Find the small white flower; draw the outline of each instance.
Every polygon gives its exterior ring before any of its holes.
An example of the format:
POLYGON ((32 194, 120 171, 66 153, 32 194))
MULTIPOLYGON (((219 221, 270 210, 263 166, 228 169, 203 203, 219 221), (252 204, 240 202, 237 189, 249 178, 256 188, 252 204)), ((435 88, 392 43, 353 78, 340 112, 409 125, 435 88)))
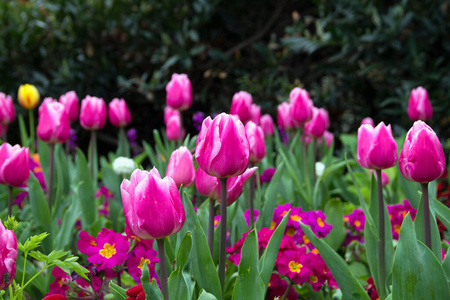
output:
POLYGON ((326 167, 324 163, 320 162, 316 162, 315 164, 315 168, 317 177, 321 177, 324 173, 324 171, 326 167))
POLYGON ((119 175, 127 175, 133 172, 136 168, 135 162, 131 159, 126 157, 119 157, 114 160, 114 161, 112 165, 114 172, 119 175))

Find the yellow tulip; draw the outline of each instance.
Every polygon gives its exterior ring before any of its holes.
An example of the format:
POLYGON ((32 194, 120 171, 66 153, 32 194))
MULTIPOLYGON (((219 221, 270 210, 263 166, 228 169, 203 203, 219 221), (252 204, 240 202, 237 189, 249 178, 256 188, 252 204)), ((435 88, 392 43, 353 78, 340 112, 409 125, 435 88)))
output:
POLYGON ((36 87, 30 84, 24 84, 19 87, 18 95, 19 103, 23 108, 28 109, 30 110, 35 108, 39 103, 40 97, 40 95, 36 87))

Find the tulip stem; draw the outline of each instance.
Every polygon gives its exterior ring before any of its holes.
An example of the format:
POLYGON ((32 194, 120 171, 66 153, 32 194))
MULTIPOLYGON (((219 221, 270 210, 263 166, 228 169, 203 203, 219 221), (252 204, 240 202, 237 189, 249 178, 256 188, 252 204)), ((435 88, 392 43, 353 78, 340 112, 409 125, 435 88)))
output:
POLYGON ((53 185, 54 165, 54 156, 55 144, 49 144, 49 169, 49 181, 48 198, 48 202, 49 210, 51 213, 52 209, 52 199, 53 185))
POLYGON ((379 276, 379 285, 380 285, 377 289, 381 299, 385 299, 386 297, 385 287, 386 273, 385 247, 385 216, 383 194, 382 179, 381 170, 376 169, 377 176, 378 194, 378 199, 379 231, 379 238, 380 238, 378 246, 379 276))
POLYGON ((424 232, 425 244, 431 251, 432 249, 431 233, 430 220, 430 215, 429 198, 428 183, 421 183, 423 202, 424 222, 424 232))
POLYGON ((130 157, 130 153, 126 140, 126 136, 124 127, 120 127, 119 132, 119 142, 121 146, 121 151, 120 155, 121 155, 125 157, 130 157))
POLYGON ((8 185, 8 216, 12 216, 12 212, 13 198, 13 187, 8 185))
POLYGON ((221 192, 221 200, 220 209, 221 217, 220 224, 221 222, 220 233, 220 238, 219 261, 219 268, 218 270, 219 274, 219 278, 222 289, 222 297, 223 299, 225 284, 225 272, 226 250, 226 245, 227 223, 227 178, 220 178, 221 192))
POLYGON ((214 261, 214 224, 215 210, 214 208, 215 204, 215 200, 211 198, 209 200, 209 214, 208 233, 208 244, 210 249, 211 255, 214 261))
POLYGON ((180 133, 179 140, 180 146, 179 144, 180 148, 183 144, 183 122, 182 111, 179 111, 180 119, 180 133))
POLYGON ((95 156, 96 142, 96 132, 95 130, 91 130, 90 145, 90 171, 92 179, 93 181, 94 179, 94 167, 96 160, 95 156))
POLYGON ((33 153, 35 152, 35 142, 34 117, 33 111, 31 108, 29 111, 29 120, 30 138, 30 152, 33 153))
POLYGON ((249 222, 250 226, 250 228, 254 228, 254 206, 255 190, 255 186, 256 182, 255 178, 255 174, 252 174, 249 185, 249 202, 250 218, 249 222))
POLYGON ((313 146, 313 169, 313 184, 314 186, 317 178, 316 174, 316 170, 315 166, 317 158, 316 159, 316 154, 317 150, 318 142, 317 138, 313 137, 315 138, 312 138, 313 146))
POLYGON ((283 300, 287 299, 287 297, 291 288, 292 288, 293 282, 292 280, 289 280, 289 284, 282 298, 280 299, 283 300))
POLYGON ((164 300, 169 300, 168 280, 167 279, 166 261, 165 256, 165 248, 164 244, 165 240, 164 238, 155 239, 157 240, 158 252, 158 254, 160 266, 160 280, 161 288, 164 300))
POLYGON ((302 146, 303 162, 304 174, 305 178, 308 178, 308 170, 307 153, 306 136, 304 136, 305 132, 304 128, 304 124, 301 128, 300 126, 300 141, 302 146))

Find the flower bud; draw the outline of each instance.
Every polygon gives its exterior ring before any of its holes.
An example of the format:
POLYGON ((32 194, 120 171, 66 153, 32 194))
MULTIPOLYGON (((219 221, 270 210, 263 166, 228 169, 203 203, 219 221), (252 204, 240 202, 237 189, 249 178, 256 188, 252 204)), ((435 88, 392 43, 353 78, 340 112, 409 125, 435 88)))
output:
POLYGON ((29 110, 33 109, 39 104, 40 96, 40 95, 36 87, 32 85, 28 84, 23 84, 25 85, 20 85, 18 92, 18 94, 19 104, 24 108, 29 110))
POLYGON ((259 105, 253 104, 251 106, 251 110, 252 114, 251 121, 255 123, 256 125, 260 125, 261 111, 261 107, 259 105))
POLYGON ((373 126, 371 127, 375 127, 373 119, 369 117, 367 117, 362 120, 360 125, 362 125, 367 124, 373 126))
POLYGON ((30 157, 28 148, 23 148, 18 145, 12 146, 8 143, 3 143, 0 147, 0 184, 10 185, 14 187, 19 187, 23 185, 28 181, 30 169, 29 168, 29 163, 30 157))
POLYGON ((181 127, 180 120, 180 115, 174 114, 169 119, 166 125, 166 135, 168 139, 172 141, 176 141, 180 139, 180 125, 181 127))
POLYGON ((416 121, 408 132, 399 159, 399 167, 402 174, 407 180, 416 182, 425 183, 433 181, 439 178, 444 173, 446 166, 445 158, 442 146, 436 134, 427 124, 422 121, 416 121))
POLYGON ((249 142, 250 150, 250 154, 249 158, 251 163, 258 163, 265 157, 266 153, 266 148, 264 136, 264 133, 261 127, 257 125, 254 122, 250 121, 245 125, 246 134, 249 142))
POLYGON ((11 96, 5 94, 0 92, 0 124, 7 125, 11 123, 15 118, 15 110, 13 100, 11 96))
POLYGON ((327 147, 330 147, 333 141, 334 137, 333 133, 329 132, 330 131, 325 131, 323 136, 324 136, 327 147))
POLYGON ((375 128, 367 124, 361 125, 358 131, 357 160, 362 167, 370 169, 384 169, 392 167, 396 164, 397 158, 397 145, 393 137, 391 127, 390 125, 386 126, 382 121, 375 128))
POLYGON ((179 119, 180 115, 180 112, 177 110, 173 109, 169 106, 166 106, 164 110, 164 123, 167 127, 167 124, 171 116, 172 117, 173 115, 177 115, 179 119))
POLYGON ((121 99, 115 98, 109 103, 108 108, 108 117, 111 124, 116 127, 124 127, 130 124, 131 120, 131 115, 127 105, 124 99, 121 99))
POLYGON ((323 176, 324 172, 326 167, 324 163, 319 161, 315 163, 315 170, 317 177, 319 177, 323 176))
POLYGON ((277 108, 277 123, 280 129, 288 130, 293 128, 294 126, 290 110, 290 104, 286 102, 282 102, 284 103, 279 104, 277 108))
POLYGON ((79 101, 75 91, 70 91, 60 96, 59 101, 61 103, 64 105, 66 113, 67 113, 70 122, 76 121, 78 119, 79 111, 79 101))
POLYGON ((240 92, 234 94, 232 101, 230 110, 230 114, 238 117, 240 121, 244 124, 252 119, 252 97, 249 93, 244 91, 240 91, 240 92))
POLYGON ((249 144, 243 124, 234 116, 223 113, 217 116, 211 121, 209 117, 203 122, 201 131, 199 134, 198 141, 195 153, 195 157, 200 168, 208 174, 216 177, 223 178, 240 175, 247 169, 249 162, 249 144))
POLYGON ((260 119, 261 127, 263 130, 264 134, 269 136, 273 136, 274 132, 274 124, 273 120, 271 116, 267 114, 264 114, 260 119))
POLYGON ((161 178, 157 170, 154 168, 149 172, 137 169, 131 175, 131 180, 124 179, 121 185, 121 191, 126 223, 127 226, 136 237, 143 239, 156 239, 165 237, 176 233, 183 227, 185 220, 185 212, 175 181, 169 177, 161 178))
POLYGON ((80 121, 81 126, 85 129, 90 130, 96 130, 101 129, 105 126, 106 120, 106 105, 103 99, 101 98, 90 96, 88 95, 83 99, 81 104, 80 121))
POLYGON ((112 162, 112 167, 115 173, 119 175, 126 176, 130 174, 136 169, 136 165, 133 159, 131 159, 127 157, 118 157, 112 162))
POLYGON ((194 183, 195 179, 195 167, 194 167, 192 155, 188 148, 183 146, 172 152, 169 160, 166 172, 166 176, 172 177, 179 188, 182 184, 185 187, 189 187, 194 183))
POLYGON ((329 126, 330 126, 330 123, 328 113, 324 108, 318 108, 314 107, 313 109, 313 113, 312 118, 310 121, 305 124, 305 133, 308 135, 313 136, 317 138, 321 137, 329 126))
POLYGON ((293 123, 297 126, 301 126, 307 122, 310 121, 313 116, 313 109, 314 105, 312 101, 308 92, 304 89, 297 87, 290 92, 289 98, 290 108, 290 112, 293 123))
POLYGON ((433 112, 431 102, 430 102, 427 90, 420 86, 415 89, 411 90, 408 106, 408 111, 407 109, 408 116, 411 120, 416 121, 420 120, 425 121, 431 119, 433 112))
POLYGON ((174 109, 179 110, 186 110, 190 108, 192 104, 192 86, 190 80, 186 74, 181 74, 173 73, 171 80, 166 86, 166 101, 167 105, 174 109))
POLYGON ((0 219, 0 281, 0 290, 4 290, 11 284, 15 277, 16 273, 17 245, 17 240, 14 231, 6 229, 0 219))
POLYGON ((69 137, 70 133, 70 122, 66 113, 64 105, 58 102, 54 101, 45 101, 39 109, 39 120, 37 128, 37 134, 40 139, 45 142, 53 144, 58 143, 63 143, 67 141, 69 137))

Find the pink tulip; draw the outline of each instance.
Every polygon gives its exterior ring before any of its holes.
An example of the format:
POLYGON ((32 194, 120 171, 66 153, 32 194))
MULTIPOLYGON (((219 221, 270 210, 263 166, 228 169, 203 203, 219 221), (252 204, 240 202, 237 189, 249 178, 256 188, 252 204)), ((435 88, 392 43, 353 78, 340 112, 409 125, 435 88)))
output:
POLYGON ((106 120, 106 116, 107 114, 105 101, 101 98, 93 96, 88 96, 83 99, 81 104, 80 121, 81 125, 84 129, 91 130, 96 130, 101 129, 105 126, 106 120))
POLYGON ((312 101, 308 92, 304 89, 297 87, 290 92, 289 98, 290 108, 290 112, 292 119, 293 123, 297 126, 301 126, 312 119, 313 115, 313 109, 314 105, 312 101))
POLYGON ((180 127, 181 125, 180 116, 175 114, 176 115, 171 116, 168 121, 166 125, 166 135, 169 140, 174 141, 178 141, 180 138, 180 127))
POLYGON ((305 123, 305 132, 308 136, 309 135, 317 138, 322 137, 327 128, 329 128, 330 124, 328 113, 324 108, 318 108, 314 107, 313 109, 313 113, 312 118, 309 122, 305 123))
POLYGON ((251 121, 253 121, 256 125, 260 125, 261 111, 261 107, 259 105, 253 104, 252 103, 251 110, 252 114, 251 121))
POLYGON ((124 127, 130 124, 131 120, 131 115, 127 105, 124 99, 121 99, 115 98, 109 103, 108 108, 108 117, 111 124, 116 127, 124 127))
POLYGON ((362 120, 360 125, 362 125, 367 124, 373 126, 371 127, 375 127, 373 119, 369 117, 367 117, 362 120))
POLYGON ((446 166, 445 158, 442 146, 436 134, 427 124, 422 121, 416 121, 411 129, 407 133, 404 145, 399 158, 399 168, 404 177, 410 181, 425 183, 433 181, 441 177, 445 170, 446 166))
POLYGON ((64 105, 66 113, 67 113, 69 120, 69 121, 73 122, 77 120, 78 119, 79 111, 79 101, 75 91, 70 91, 60 96, 59 101, 61 103, 64 105))
POLYGON ((30 171, 29 166, 30 157, 28 148, 23 148, 18 145, 12 146, 7 143, 3 143, 0 147, 0 184, 9 185, 15 187, 19 187, 25 184, 28 180, 30 171))
POLYGON ((53 144, 58 143, 63 143, 67 141, 69 137, 70 133, 70 122, 66 113, 64 105, 58 102, 54 101, 46 102, 44 101, 39 110, 39 120, 37 128, 37 134, 39 138, 43 141, 47 143, 53 144))
POLYGON ((420 120, 425 121, 431 119, 433 112, 431 102, 430 102, 427 90, 420 86, 412 90, 410 96, 408 106, 408 116, 411 120, 416 121, 420 120))
POLYGON ((173 109, 169 106, 166 106, 164 110, 164 123, 166 126, 171 116, 172 117, 173 115, 177 115, 179 119, 180 115, 180 112, 177 110, 173 109))
POLYGON ((169 160, 166 172, 166 176, 172 177, 179 188, 182 184, 185 187, 189 187, 194 183, 195 179, 195 173, 196 173, 193 161, 192 155, 188 148, 183 146, 172 152, 169 160))
POLYGON ((181 74, 173 73, 171 80, 166 86, 166 101, 167 105, 174 109, 179 110, 186 110, 190 108, 192 104, 192 86, 190 80, 186 74, 181 74))
POLYGON ((266 153, 266 147, 264 137, 264 133, 261 127, 257 125, 250 120, 245 126, 246 134, 249 142, 250 150, 250 162, 254 163, 258 163, 265 157, 266 153))
POLYGON ((280 129, 288 130, 293 128, 294 126, 292 119, 290 107, 290 104, 286 102, 282 102, 284 103, 279 104, 277 110, 277 123, 280 129))
POLYGON ((267 114, 261 116, 260 122, 261 124, 261 128, 262 128, 265 135, 268 136, 272 136, 274 133, 274 124, 273 120, 271 116, 267 114))
POLYGON ((397 158, 397 145, 393 137, 391 127, 390 125, 386 126, 382 121, 375 128, 367 124, 361 125, 358 131, 357 158, 358 162, 362 167, 370 169, 384 169, 392 167, 396 164, 397 158))
POLYGON ((43 100, 42 104, 41 104, 38 109, 38 113, 39 117, 41 113, 42 112, 45 105, 51 103, 57 102, 57 100, 51 97, 45 97, 43 100))
POLYGON ((15 118, 15 110, 13 100, 11 96, 5 94, 0 92, 0 124, 5 125, 7 125, 11 123, 15 118))
MULTIPOLYGON (((198 168, 195 181, 197 190, 199 191, 199 193, 209 198, 220 202, 220 183, 219 178, 207 174, 200 168, 198 168)), ((248 169, 242 174, 238 176, 234 177, 227 177, 227 205, 228 206, 235 202, 243 192, 243 188, 245 184, 254 173, 257 169, 257 166, 252 168, 248 169)))
POLYGON ((244 91, 240 91, 240 92, 234 94, 232 101, 230 110, 230 114, 233 115, 237 116, 240 120, 244 124, 252 119, 252 97, 249 93, 244 91))
POLYGON ((325 131, 323 136, 324 136, 327 147, 330 147, 333 141, 334 137, 333 133, 329 132, 330 131, 325 131))
POLYGON ((121 191, 126 224, 127 226, 136 237, 143 239, 159 239, 176 233, 183 227, 185 220, 185 211, 175 182, 172 178, 168 177, 161 179, 159 172, 154 168, 149 172, 137 169, 132 173, 130 181, 125 178, 121 185, 121 191))
MULTIPOLYGON (((390 181, 390 179, 388 175, 383 171, 381 171, 382 185, 384 188, 390 181)), ((372 172, 373 170, 370 171, 371 176, 372 176, 372 172)))
POLYGON ((222 113, 211 121, 209 117, 204 120, 199 136, 195 153, 195 157, 200 168, 208 174, 216 177, 223 178, 240 175, 247 169, 249 162, 249 143, 242 123, 237 117, 222 113))
POLYGON ((6 229, 0 219, 0 290, 4 290, 11 284, 15 277, 16 273, 17 244, 17 240, 14 231, 6 229))

